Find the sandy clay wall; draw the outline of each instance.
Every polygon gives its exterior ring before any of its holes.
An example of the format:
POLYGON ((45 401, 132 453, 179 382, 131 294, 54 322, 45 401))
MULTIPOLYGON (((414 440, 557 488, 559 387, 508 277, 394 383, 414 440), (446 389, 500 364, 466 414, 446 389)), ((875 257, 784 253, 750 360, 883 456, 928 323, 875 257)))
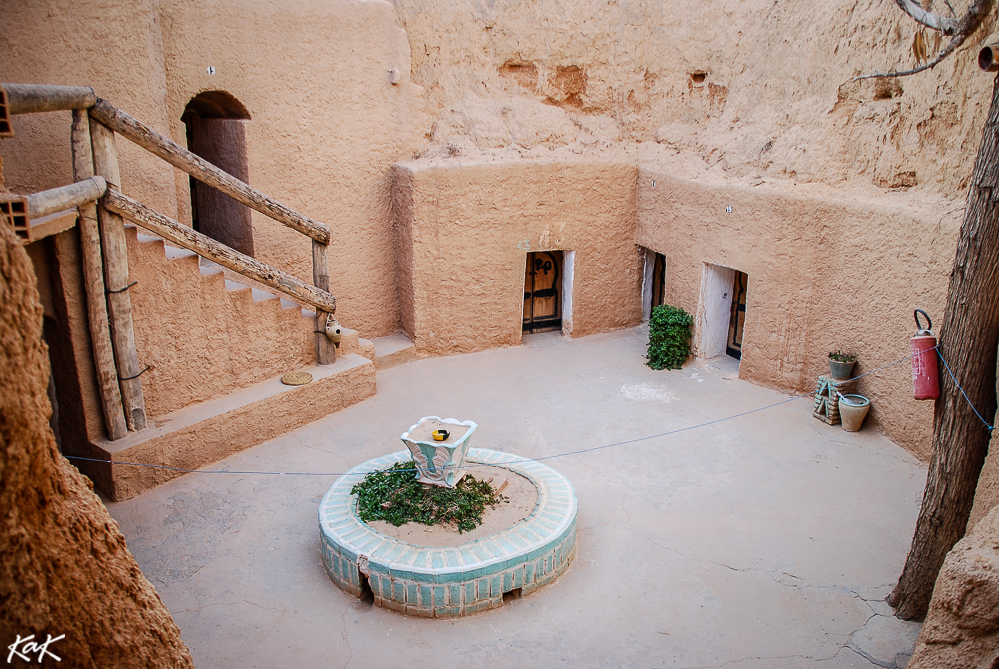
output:
MULTIPOLYGON (((706 264, 728 267, 748 274, 747 305, 740 377, 787 391, 811 392, 818 376, 829 372, 826 354, 839 348, 859 355, 854 374, 861 374, 909 355, 909 340, 916 328, 911 313, 916 306, 941 317, 958 225, 952 218, 938 219, 906 207, 904 200, 871 202, 838 200, 801 193, 786 193, 766 186, 750 187, 693 182, 644 168, 638 177, 638 243, 667 257, 665 300, 697 315, 702 306, 701 284, 706 264)), ((906 362, 858 381, 855 389, 873 400, 869 420, 880 425, 888 435, 923 459, 928 458, 932 435, 933 403, 912 400, 910 367, 906 362)))
POLYGON ((414 162, 399 166, 396 171, 396 197, 400 252, 400 288, 403 325, 415 341, 419 355, 446 355, 520 343, 524 303, 525 264, 528 251, 560 250, 573 252, 571 314, 563 314, 563 330, 575 337, 635 325, 640 321, 640 258, 634 243, 634 197, 635 169, 629 165, 594 163, 505 163, 451 166, 414 162))
MULTIPOLYGON (((5 645, 30 637, 40 644, 53 637, 46 650, 68 667, 193 667, 190 655, 173 620, 152 585, 142 575, 117 526, 95 494, 91 483, 59 455, 47 420, 52 411, 46 392, 50 367, 42 336, 42 313, 31 265, 26 254, 7 228, 0 228, 0 338, 4 343, 0 359, 0 466, 0 508, 4 508, 0 531, 0 599, 3 603, 0 630, 5 645)), ((43 662, 37 651, 26 654, 30 662, 43 662)), ((45 655, 45 666, 55 666, 55 660, 45 655)))

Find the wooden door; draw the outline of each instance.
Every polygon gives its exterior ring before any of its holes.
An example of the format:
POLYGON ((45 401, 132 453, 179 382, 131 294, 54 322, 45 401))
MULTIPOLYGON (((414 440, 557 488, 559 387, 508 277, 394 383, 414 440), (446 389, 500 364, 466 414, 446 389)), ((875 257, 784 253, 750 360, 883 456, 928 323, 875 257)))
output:
POLYGON ((748 277, 744 272, 735 271, 732 295, 732 304, 730 318, 729 333, 726 351, 727 355, 741 360, 744 327, 745 321, 748 277))
POLYGON ((665 283, 665 272, 666 266, 665 257, 661 254, 655 252, 652 279, 652 307, 665 304, 665 293, 664 289, 665 283))
POLYGON ((522 328, 524 333, 534 333, 561 329, 562 274, 561 267, 563 254, 560 250, 549 252, 531 252, 527 254, 525 273, 524 307, 522 328))

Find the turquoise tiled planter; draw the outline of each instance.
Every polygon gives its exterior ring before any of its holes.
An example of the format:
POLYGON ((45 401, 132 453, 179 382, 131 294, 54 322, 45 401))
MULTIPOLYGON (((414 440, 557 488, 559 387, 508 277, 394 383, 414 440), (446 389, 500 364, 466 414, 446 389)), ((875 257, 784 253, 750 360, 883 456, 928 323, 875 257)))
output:
POLYGON ((379 606, 422 617, 453 617, 501 606, 505 594, 516 591, 525 596, 553 582, 566 571, 575 555, 577 503, 572 486, 566 478, 548 466, 507 453, 473 448, 468 451, 467 462, 506 468, 529 479, 538 489, 538 502, 531 516, 496 534, 451 547, 435 548, 416 545, 378 533, 356 515, 356 497, 349 492, 364 473, 383 469, 412 458, 408 451, 401 451, 362 463, 337 480, 322 500, 319 511, 322 558, 328 575, 340 588, 358 597, 363 593, 362 582, 366 580, 379 606))

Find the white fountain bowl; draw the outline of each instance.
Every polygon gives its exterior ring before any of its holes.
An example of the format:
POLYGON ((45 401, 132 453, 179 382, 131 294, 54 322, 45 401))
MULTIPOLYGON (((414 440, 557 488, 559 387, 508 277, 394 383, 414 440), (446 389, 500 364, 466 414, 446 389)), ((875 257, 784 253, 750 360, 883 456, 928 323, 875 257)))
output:
POLYGON ((472 420, 462 421, 452 418, 442 418, 435 416, 425 416, 400 436, 412 455, 418 471, 418 480, 422 483, 452 488, 466 475, 465 462, 469 448, 469 441, 477 426, 472 420), (449 439, 439 442, 432 440, 418 440, 410 438, 411 434, 427 421, 434 421, 443 424, 470 428, 459 438, 454 440, 449 439))

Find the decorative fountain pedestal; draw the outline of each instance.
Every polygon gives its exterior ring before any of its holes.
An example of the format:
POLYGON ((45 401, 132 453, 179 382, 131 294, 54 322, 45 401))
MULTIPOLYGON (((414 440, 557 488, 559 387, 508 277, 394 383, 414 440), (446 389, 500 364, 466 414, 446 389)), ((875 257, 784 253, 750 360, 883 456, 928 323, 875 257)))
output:
POLYGON ((422 483, 453 488, 464 476, 467 470, 464 466, 468 452, 470 439, 478 425, 471 421, 460 422, 454 419, 442 419, 433 415, 422 419, 400 437, 410 450, 418 470, 418 480, 422 483), (436 439, 433 435, 440 431, 444 431, 445 439, 436 439))
POLYGON ((839 406, 839 395, 847 393, 852 385, 854 379, 838 379, 823 375, 818 377, 817 389, 814 395, 813 416, 831 425, 839 424, 841 420, 839 406))
POLYGON ((532 593, 554 581, 567 570, 576 552, 577 501, 569 480, 548 466, 510 454, 486 449, 468 448, 468 440, 476 424, 428 416, 402 436, 410 451, 400 451, 359 464, 335 482, 320 504, 319 519, 323 563, 329 576, 342 589, 360 598, 369 587, 377 605, 412 615, 427 617, 454 617, 500 606, 507 600, 532 593), (455 485, 467 469, 480 465, 499 467, 526 478, 537 489, 537 503, 528 517, 498 532, 469 541, 455 532, 453 545, 432 547, 419 545, 380 533, 357 517, 357 499, 350 491, 365 475, 417 457, 414 444, 427 463, 426 470, 419 463, 421 481, 426 474, 433 485, 447 485, 447 473, 454 473, 455 485), (442 448, 448 449, 450 469, 439 452, 423 450, 418 427, 433 427, 433 421, 441 422, 450 433, 452 425, 468 427, 467 432, 454 432, 442 448), (461 463, 449 458, 461 450, 466 455, 461 463))

